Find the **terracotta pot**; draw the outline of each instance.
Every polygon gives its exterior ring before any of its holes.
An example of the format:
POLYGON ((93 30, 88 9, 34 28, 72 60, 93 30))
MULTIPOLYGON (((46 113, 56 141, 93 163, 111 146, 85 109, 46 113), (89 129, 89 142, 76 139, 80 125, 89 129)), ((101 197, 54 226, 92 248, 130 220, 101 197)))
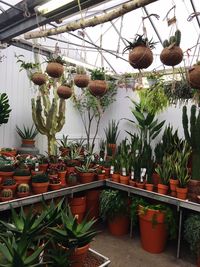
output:
POLYGON ((91 94, 95 96, 100 97, 104 95, 107 91, 107 84, 105 80, 91 80, 89 83, 88 87, 91 94))
POLYGON ((46 70, 47 73, 50 77, 57 78, 61 77, 64 71, 64 68, 62 64, 55 62, 51 62, 49 63, 48 64, 46 70))
POLYGON ((110 167, 104 167, 104 165, 102 169, 105 171, 105 174, 107 180, 110 176, 110 167))
POLYGON ((35 140, 31 139, 22 139, 22 146, 29 147, 34 147, 35 144, 35 140))
POLYGON ((81 223, 83 219, 86 209, 86 197, 77 197, 73 198, 70 198, 69 200, 69 204, 71 211, 74 216, 77 216, 78 223, 81 223))
POLYGON ((199 89, 200 89, 200 65, 193 65, 195 66, 191 66, 193 67, 189 69, 188 75, 188 79, 190 84, 192 88, 199 89))
POLYGON ((90 219, 95 218, 95 219, 99 217, 99 204, 100 190, 91 190, 86 192, 86 212, 88 215, 88 219, 90 219))
POLYGON ((112 181, 119 183, 120 181, 120 174, 116 173, 113 173, 111 176, 112 181))
POLYGON ((13 200, 13 197, 0 197, 1 202, 3 202, 13 200))
POLYGON ((129 181, 129 185, 135 187, 136 186, 136 182, 135 181, 130 179, 129 181))
POLYGON ((46 83, 47 79, 46 75, 42 73, 36 72, 31 76, 32 83, 33 82, 35 84, 40 86, 46 83))
POLYGON ((45 172, 42 170, 37 171, 31 170, 31 175, 33 176, 39 174, 43 174, 45 172))
POLYGON ((42 183, 32 183, 32 189, 34 194, 40 194, 44 193, 48 191, 49 182, 46 182, 42 183))
POLYGON ((152 175, 152 182, 155 188, 156 186, 157 188, 157 186, 161 181, 160 177, 155 171, 152 175))
POLYGON ((136 187, 142 189, 146 188, 145 187, 145 183, 144 182, 142 183, 140 182, 136 182, 136 187))
POLYGON ((17 197, 20 198, 28 197, 30 194, 29 192, 17 192, 17 197))
POLYGON ((139 207, 139 217, 140 231, 140 235, 142 247, 145 250, 151 253, 161 253, 164 249, 166 244, 167 236, 167 228, 165 222, 165 213, 157 210, 148 209, 144 214, 142 207, 140 205, 139 207), (154 222, 156 218, 156 223, 153 224, 153 220, 154 222))
POLYGON ((70 261, 72 262, 71 266, 74 267, 83 267, 83 263, 87 255, 87 253, 89 249, 89 244, 88 244, 84 246, 79 248, 75 248, 75 249, 72 253, 72 255, 70 255, 70 261))
POLYGON ((195 180, 191 179, 193 180, 189 180, 188 185, 188 199, 191 201, 199 203, 199 201, 198 197, 200 194, 200 182, 199 180, 195 180))
POLYGON ((163 64, 169 66, 174 66, 180 63, 182 63, 181 62, 183 58, 183 53, 182 49, 178 46, 174 45, 176 46, 171 47, 167 47, 163 49, 160 55, 160 59, 163 64))
POLYGON ((17 154, 17 150, 15 149, 10 150, 12 151, 0 151, 0 155, 3 155, 9 157, 15 157, 17 154))
POLYGON ((2 185, 1 187, 2 191, 4 189, 11 189, 13 191, 13 195, 14 195, 17 187, 17 184, 13 184, 15 185, 10 185, 6 186, 2 185))
POLYGON ((124 176, 120 175, 120 183, 123 184, 128 185, 129 183, 129 178, 131 177, 127 176, 124 176))
POLYGON ((63 99, 67 99, 71 97, 72 93, 72 88, 71 88, 68 86, 62 85, 57 88, 57 93, 59 97, 63 99))
POLYGON ((12 178, 14 178, 17 184, 18 185, 23 183, 24 184, 29 184, 31 179, 31 176, 15 176, 12 178))
POLYGON ((46 173, 48 167, 48 163, 44 164, 39 164, 39 171, 44 171, 42 172, 46 173))
POLYGON ((60 179, 62 187, 65 187, 67 185, 66 182, 66 177, 67 171, 60 171, 59 173, 58 171, 58 176, 60 179))
POLYGON ((158 184, 158 193, 160 194, 167 195, 169 187, 169 186, 161 184, 158 184))
POLYGON ((89 76, 85 74, 76 74, 74 78, 74 82, 77 87, 84 88, 88 86, 89 82, 89 76))
POLYGON ((49 188, 51 191, 56 190, 58 190, 62 188, 62 184, 60 183, 56 184, 49 184, 49 188))
POLYGON ((116 153, 117 145, 115 144, 108 143, 107 146, 110 150, 111 148, 112 154, 113 157, 116 153))
POLYGON ((200 257, 198 255, 197 260, 197 267, 200 267, 200 257))
POLYGON ((2 182, 8 178, 12 178, 14 174, 14 171, 10 172, 6 172, 0 171, 0 177, 2 178, 2 182))
POLYGON ((110 233, 115 236, 120 236, 128 234, 129 230, 129 227, 130 221, 128 217, 124 215, 123 217, 123 215, 121 216, 115 217, 114 219, 110 220, 108 220, 108 228, 110 233))
POLYGON ((145 185, 145 189, 148 191, 153 191, 154 186, 152 185, 154 184, 146 183, 145 185))
POLYGON ((184 200, 187 199, 188 189, 189 188, 182 188, 176 187, 177 198, 184 200))
POLYGON ((95 173, 81 173, 79 174, 80 178, 80 182, 83 183, 89 183, 94 181, 94 179, 95 173))
POLYGON ((179 182, 179 180, 177 179, 171 179, 169 180, 170 186, 170 190, 172 191, 176 191, 176 187, 178 186, 179 182))
POLYGON ((148 68, 152 63, 153 61, 153 54, 150 48, 143 45, 139 46, 138 46, 131 50, 130 49, 129 56, 129 62, 132 67, 138 69, 148 68))
POLYGON ((75 167, 74 166, 68 167, 67 165, 67 174, 74 173, 75 171, 75 167))
POLYGON ((100 180, 105 180, 106 178, 105 174, 103 172, 102 174, 98 174, 97 179, 100 180))

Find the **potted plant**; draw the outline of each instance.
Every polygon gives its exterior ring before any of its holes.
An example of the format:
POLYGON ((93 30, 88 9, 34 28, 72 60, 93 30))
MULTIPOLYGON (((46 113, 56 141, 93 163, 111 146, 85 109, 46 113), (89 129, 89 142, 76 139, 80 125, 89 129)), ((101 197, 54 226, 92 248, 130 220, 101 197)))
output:
POLYGON ((62 99, 67 99, 71 97, 72 95, 72 85, 71 81, 67 80, 63 80, 65 81, 62 81, 62 83, 57 89, 57 95, 62 99))
POLYGON ((75 215, 79 224, 80 223, 84 220, 83 219, 85 214, 86 208, 86 196, 81 194, 79 195, 77 195, 72 198, 68 198, 70 199, 68 200, 70 209, 74 217, 75 215))
POLYGON ((17 150, 15 148, 3 147, 5 148, 1 148, 0 151, 0 155, 3 155, 9 157, 15 157, 17 154, 17 150))
POLYGON ((16 179, 11 178, 7 178, 7 179, 3 181, 2 185, 2 189, 11 189, 13 192, 14 195, 17 185, 17 184, 15 180, 16 179))
POLYGON ((184 238, 188 243, 190 247, 191 252, 196 256, 197 260, 197 267, 199 267, 200 265, 200 215, 198 214, 190 214, 186 219, 184 223, 184 238))
POLYGON ((23 129, 20 129, 16 124, 16 130, 19 136, 21 137, 22 141, 22 145, 27 146, 32 146, 30 147, 34 146, 35 140, 33 139, 37 136, 38 132, 38 131, 34 126, 33 124, 31 127, 27 127, 23 125, 23 129))
POLYGON ((68 135, 65 136, 63 133, 62 139, 59 140, 59 149, 61 153, 61 157, 67 156, 69 154, 70 148, 70 144, 68 142, 68 135))
POLYGON ((29 184, 29 183, 31 179, 31 177, 29 169, 23 169, 17 168, 14 173, 14 176, 13 177, 18 185, 22 183, 29 184))
POLYGON ((100 180, 105 180, 106 178, 105 174, 105 170, 103 170, 99 168, 98 170, 97 168, 97 179, 100 180))
POLYGON ((74 186, 78 184, 78 174, 75 172, 70 172, 67 176, 67 185, 70 186, 74 186))
POLYGON ((107 153, 110 157, 109 151, 111 150, 111 156, 114 156, 116 152, 116 144, 120 131, 118 130, 119 126, 119 121, 117 122, 114 120, 108 122, 108 127, 104 129, 105 137, 106 135, 107 149, 107 153))
POLYGON ((129 51, 129 62, 132 67, 138 69, 148 68, 152 63, 153 61, 153 54, 151 50, 152 49, 155 47, 155 42, 151 41, 153 40, 148 40, 148 38, 141 35, 137 34, 133 42, 131 42, 127 40, 125 41, 129 44, 124 48, 123 53, 124 53, 127 51, 129 51))
POLYGON ((21 198, 29 196, 30 192, 30 188, 28 184, 26 183, 22 183, 18 185, 17 190, 17 197, 21 198))
POLYGON ((129 89, 133 89, 135 88, 136 78, 136 74, 132 73, 130 73, 124 72, 126 73, 122 74, 118 82, 119 87, 122 88, 120 87, 125 87, 126 89, 131 88, 129 89))
POLYGON ((162 74, 158 72, 154 71, 151 72, 146 75, 148 76, 146 76, 149 87, 151 87, 155 85, 160 82, 160 80, 162 76, 162 74))
POLYGON ((75 167, 76 169, 79 173, 81 183, 89 183, 94 181, 95 174, 96 168, 92 168, 91 165, 92 160, 92 156, 87 156, 89 157, 86 157, 84 164, 81 165, 83 166, 77 166, 75 167))
POLYGON ((65 162, 67 166, 67 171, 68 173, 76 171, 75 170, 75 166, 79 166, 80 165, 80 161, 84 158, 83 157, 80 153, 81 153, 81 149, 80 147, 76 147, 74 144, 70 146, 70 150, 68 155, 66 156, 65 157, 65 162))
POLYGON ((10 177, 13 177, 14 171, 15 170, 14 166, 13 166, 11 161, 8 160, 8 161, 4 158, 2 158, 0 166, 0 177, 2 177, 2 181, 10 177))
POLYGON ((0 194, 0 198, 2 202, 12 200, 13 198, 13 191, 10 189, 2 189, 0 194))
POLYGON ((89 77, 86 73, 86 72, 85 68, 81 66, 77 66, 76 69, 76 73, 74 77, 74 81, 75 85, 81 88, 84 88, 88 86, 89 82, 89 77))
POLYGON ((108 228, 111 234, 118 236, 120 236, 128 233, 129 227, 129 210, 128 199, 126 193, 116 190, 106 189, 108 190, 103 190, 100 195, 100 215, 103 220, 107 220, 108 226, 108 228))
POLYGON ((183 57, 183 52, 181 48, 180 49, 181 34, 180 30, 176 30, 176 31, 173 37, 172 35, 169 40, 165 40, 163 43, 163 45, 164 49, 162 51, 160 55, 160 59, 163 64, 169 66, 174 66, 178 64, 182 61, 183 57))
POLYGON ((7 123, 8 121, 11 110, 10 108, 9 101, 8 97, 6 93, 0 93, 0 111, 1 109, 0 116, 0 127, 3 124, 7 123))
POLYGON ((58 176, 61 182, 62 187, 66 186, 66 173, 67 175, 66 165, 63 161, 59 161, 61 162, 59 163, 57 168, 58 174, 58 176))
POLYGON ((41 155, 38 157, 39 169, 41 171, 43 171, 43 173, 46 173, 47 169, 48 169, 49 161, 48 157, 44 156, 45 155, 41 155))
POLYGON ((47 192, 49 184, 49 179, 47 175, 45 174, 37 174, 39 175, 34 175, 31 180, 32 188, 32 189, 34 193, 35 194, 39 194, 47 192))
POLYGON ((49 182, 49 189, 53 191, 53 190, 57 190, 62 188, 62 186, 61 181, 59 177, 50 177, 49 182))
POLYGON ((169 187, 169 181, 172 176, 172 164, 175 164, 171 162, 169 156, 165 155, 163 158, 163 160, 162 165, 158 165, 156 169, 155 170, 158 175, 159 175, 161 183, 158 183, 158 193, 166 195, 168 191, 169 187))
POLYGON ((59 56, 53 55, 49 57, 46 62, 48 63, 47 66, 46 71, 49 76, 53 78, 60 78, 62 75, 64 71, 64 67, 63 67, 66 63, 66 61, 61 58, 63 57, 59 56))
POLYGON ((190 86, 191 84, 191 87, 196 89, 200 89, 200 77, 199 79, 200 73, 200 63, 199 61, 195 64, 190 68, 189 67, 188 74, 188 78, 187 76, 190 86))
POLYGON ((100 68, 102 69, 95 69, 91 71, 91 79, 88 86, 89 90, 91 94, 97 97, 101 97, 106 93, 108 86, 107 88, 107 84, 105 80, 105 73, 104 68, 100 68))
POLYGON ((99 147, 100 151, 99 154, 100 159, 104 160, 105 158, 106 143, 107 142, 103 139, 101 139, 99 143, 99 147))

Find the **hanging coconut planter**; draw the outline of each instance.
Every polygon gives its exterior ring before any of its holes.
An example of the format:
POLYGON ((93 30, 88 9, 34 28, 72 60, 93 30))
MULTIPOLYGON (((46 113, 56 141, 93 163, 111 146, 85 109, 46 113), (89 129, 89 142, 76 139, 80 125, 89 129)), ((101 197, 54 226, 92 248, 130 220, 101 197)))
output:
POLYGON ((163 43, 163 45, 164 49, 162 51, 160 55, 160 59, 163 64, 168 66, 172 66, 172 67, 180 63, 183 59, 183 52, 181 48, 179 47, 181 39, 181 34, 180 30, 177 30, 174 36, 171 36, 169 40, 165 40, 163 43))
POLYGON ((39 72, 35 72, 31 77, 31 81, 35 84, 40 86, 46 83, 47 79, 47 76, 44 74, 39 72))
POLYGON ((96 69, 91 72, 91 81, 90 81, 88 86, 90 93, 96 97, 101 97, 106 93, 108 88, 107 84, 105 80, 105 73, 103 68, 101 69, 96 69))
POLYGON ((197 64, 197 65, 192 66, 188 71, 188 80, 190 84, 191 87, 195 89, 200 89, 200 65, 197 64))
POLYGON ((74 78, 74 82, 77 87, 84 88, 88 86, 89 82, 89 76, 87 75, 85 70, 84 67, 81 66, 77 66, 76 71, 77 73, 74 78))
POLYGON ((154 47, 155 43, 150 40, 150 41, 147 40, 149 39, 142 36, 144 35, 141 35, 137 34, 133 42, 126 40, 128 43, 128 45, 124 48, 123 53, 124 53, 127 51, 129 51, 129 62, 132 67, 136 69, 140 69, 147 68, 152 64, 153 60, 153 55, 152 50, 154 47))
POLYGON ((63 99, 67 99, 71 97, 72 95, 72 88, 67 85, 62 85, 57 88, 57 93, 59 97, 63 99))
POLYGON ((63 66, 66 62, 59 56, 55 58, 53 57, 51 57, 47 60, 48 64, 46 70, 47 73, 50 77, 55 78, 60 78, 64 72, 64 66, 63 66))

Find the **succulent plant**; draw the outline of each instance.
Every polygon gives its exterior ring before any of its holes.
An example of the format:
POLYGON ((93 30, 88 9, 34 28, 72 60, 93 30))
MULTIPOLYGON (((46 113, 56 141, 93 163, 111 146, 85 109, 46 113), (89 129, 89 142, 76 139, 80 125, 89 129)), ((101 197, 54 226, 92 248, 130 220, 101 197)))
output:
POLYGON ((49 56, 46 61, 48 63, 54 62, 58 63, 62 65, 66 65, 67 62, 60 56, 49 56))
POLYGON ((177 30, 174 35, 169 38, 169 40, 165 39, 167 40, 164 40, 163 45, 164 48, 167 47, 171 46, 169 45, 174 45, 179 46, 181 41, 181 31, 179 30, 177 30))
POLYGON ((10 189, 3 189, 1 192, 1 197, 6 197, 4 198, 8 197, 6 198, 13 197, 13 191, 10 189))
POLYGON ((30 173, 29 169, 21 169, 19 168, 15 170, 14 175, 15 176, 29 176, 30 174, 30 173))
POLYGON ((7 178, 3 183, 3 186, 9 186, 17 184, 16 183, 15 179, 11 178, 7 178))
POLYGON ((36 128, 35 129, 33 124, 30 128, 23 125, 23 129, 21 130, 16 124, 16 129, 19 136, 23 139, 34 139, 38 133, 38 131, 36 128))
POLYGON ((2 165, 4 166, 0 166, 0 171, 5 172, 13 172, 14 170, 14 166, 12 165, 2 165))
POLYGON ((20 184, 17 189, 18 192, 21 193, 25 193, 30 191, 30 188, 28 184, 20 184))
POLYGON ((86 74, 86 71, 84 67, 82 66, 77 66, 76 69, 76 73, 79 74, 86 74))
POLYGON ((9 116, 11 111, 9 103, 8 97, 6 93, 2 93, 1 95, 0 93, 0 125, 4 124, 8 122, 9 116))
POLYGON ((148 38, 143 35, 136 34, 136 35, 133 41, 131 42, 126 39, 124 40, 129 44, 123 49, 123 53, 127 52, 125 51, 131 50, 138 46, 147 46, 151 49, 155 48, 155 44, 158 42, 153 42, 153 40, 148 40, 148 38))
POLYGON ((45 174, 36 174, 38 175, 34 175, 32 178, 32 183, 42 183, 49 182, 49 179, 47 175, 45 174))

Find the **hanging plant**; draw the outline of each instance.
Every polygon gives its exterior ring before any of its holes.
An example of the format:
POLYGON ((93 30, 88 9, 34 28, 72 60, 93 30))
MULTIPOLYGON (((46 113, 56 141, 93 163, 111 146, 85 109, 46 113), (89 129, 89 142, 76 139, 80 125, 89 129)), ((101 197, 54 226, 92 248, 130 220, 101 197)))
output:
POLYGON ((75 75, 74 80, 75 85, 81 88, 84 88, 88 86, 89 82, 89 76, 87 75, 85 70, 84 67, 80 66, 77 66, 76 70, 77 74, 75 75))
POLYGON ((44 74, 40 72, 35 72, 31 77, 31 81, 35 84, 40 86, 46 83, 47 79, 47 76, 44 74))
POLYGON ((49 76, 53 78, 57 78, 61 77, 64 72, 64 66, 66 63, 66 61, 61 58, 63 57, 59 56, 50 56, 47 60, 48 65, 47 66, 46 71, 49 76))
POLYGON ((156 43, 152 41, 152 39, 149 41, 147 37, 143 37, 143 35, 136 34, 136 36, 133 42, 131 42, 125 39, 128 44, 124 49, 123 52, 124 53, 127 51, 129 51, 129 62, 132 67, 136 69, 140 69, 147 68, 152 64, 153 60, 153 54, 151 49, 153 49, 154 48, 156 43))
POLYGON ((196 63, 198 64, 193 65, 188 71, 188 80, 191 86, 192 87, 196 89, 200 89, 200 61, 198 62, 196 63))
POLYGON ((71 87, 72 85, 72 81, 68 80, 64 80, 66 81, 63 81, 61 85, 57 88, 57 93, 59 97, 63 99, 67 99, 71 97, 73 92, 71 87))
POLYGON ((180 63, 182 63, 181 62, 183 58, 183 52, 181 48, 178 46, 180 46, 181 38, 181 31, 179 30, 177 30, 174 35, 169 38, 169 40, 165 40, 163 43, 163 45, 164 49, 162 51, 160 55, 160 59, 163 64, 169 66, 174 66, 180 63))
POLYGON ((92 70, 91 75, 91 81, 89 83, 88 87, 91 94, 97 97, 101 97, 106 93, 108 88, 107 84, 105 80, 105 73, 104 68, 100 68, 102 69, 96 69, 92 70))

